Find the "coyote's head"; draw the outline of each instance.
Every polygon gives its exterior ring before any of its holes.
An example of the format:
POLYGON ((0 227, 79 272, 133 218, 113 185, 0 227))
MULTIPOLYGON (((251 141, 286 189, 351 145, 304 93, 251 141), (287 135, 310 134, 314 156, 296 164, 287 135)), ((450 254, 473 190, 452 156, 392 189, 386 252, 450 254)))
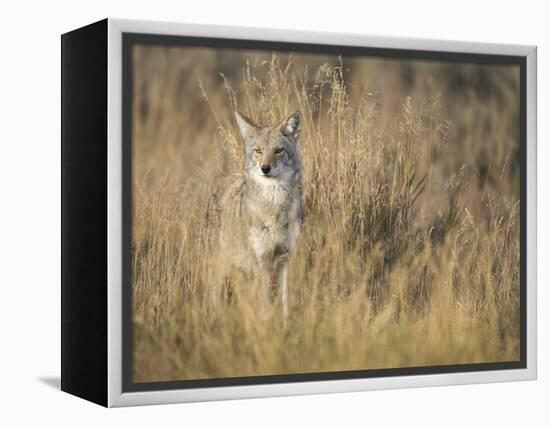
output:
POLYGON ((277 125, 272 127, 257 124, 238 112, 234 113, 242 136, 245 142, 245 173, 251 177, 265 179, 289 178, 297 174, 300 170, 300 161, 298 155, 297 142, 301 125, 301 115, 299 111, 295 111, 277 125))

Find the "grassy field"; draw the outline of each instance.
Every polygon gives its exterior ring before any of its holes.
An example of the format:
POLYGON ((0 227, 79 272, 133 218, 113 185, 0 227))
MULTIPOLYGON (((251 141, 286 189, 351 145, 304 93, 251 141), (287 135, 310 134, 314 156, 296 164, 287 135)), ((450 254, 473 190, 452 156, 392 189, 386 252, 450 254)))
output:
POLYGON ((133 378, 136 382, 505 361, 519 359, 519 72, 515 67, 296 54, 151 46, 134 47, 132 284, 133 378), (211 271, 224 259, 212 259, 205 250, 202 226, 208 200, 220 176, 241 171, 243 147, 232 115, 235 108, 261 123, 276 123, 294 109, 301 109, 305 121, 299 143, 304 170, 303 181, 304 222, 298 245, 289 262, 289 315, 285 322, 279 310, 265 316, 255 283, 234 282, 235 295, 229 304, 211 305, 207 296, 211 271))

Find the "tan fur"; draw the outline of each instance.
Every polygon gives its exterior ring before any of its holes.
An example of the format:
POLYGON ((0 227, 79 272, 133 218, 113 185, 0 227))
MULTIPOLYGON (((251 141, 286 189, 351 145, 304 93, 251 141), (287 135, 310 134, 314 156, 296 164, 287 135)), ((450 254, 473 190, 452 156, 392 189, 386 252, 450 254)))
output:
POLYGON ((248 279, 262 287, 266 302, 270 302, 276 293, 286 315, 288 309, 287 292, 287 267, 289 258, 296 244, 299 235, 302 217, 301 190, 301 164, 298 153, 297 142, 300 129, 301 115, 297 110, 276 126, 272 127, 257 125, 243 115, 236 113, 236 119, 245 143, 245 167, 242 174, 227 177, 220 182, 220 187, 213 196, 208 211, 207 229, 209 237, 209 246, 226 260, 230 267, 238 269, 248 279))

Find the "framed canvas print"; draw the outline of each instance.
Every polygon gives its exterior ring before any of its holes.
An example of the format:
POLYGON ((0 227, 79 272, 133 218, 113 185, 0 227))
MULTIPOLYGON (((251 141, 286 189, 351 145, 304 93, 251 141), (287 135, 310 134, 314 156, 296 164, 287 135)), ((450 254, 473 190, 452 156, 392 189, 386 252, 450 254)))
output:
POLYGON ((107 19, 62 35, 62 389, 105 406, 114 406, 536 379, 536 51, 534 47, 116 20, 107 19))

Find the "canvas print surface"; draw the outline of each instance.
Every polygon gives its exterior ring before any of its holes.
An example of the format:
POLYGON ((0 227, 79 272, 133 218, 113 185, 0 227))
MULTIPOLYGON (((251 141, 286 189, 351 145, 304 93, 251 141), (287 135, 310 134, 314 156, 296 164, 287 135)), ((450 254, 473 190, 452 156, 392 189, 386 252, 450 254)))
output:
POLYGON ((353 55, 136 43, 131 48, 131 354, 131 380, 136 383, 505 362, 520 360, 520 66, 353 55))

